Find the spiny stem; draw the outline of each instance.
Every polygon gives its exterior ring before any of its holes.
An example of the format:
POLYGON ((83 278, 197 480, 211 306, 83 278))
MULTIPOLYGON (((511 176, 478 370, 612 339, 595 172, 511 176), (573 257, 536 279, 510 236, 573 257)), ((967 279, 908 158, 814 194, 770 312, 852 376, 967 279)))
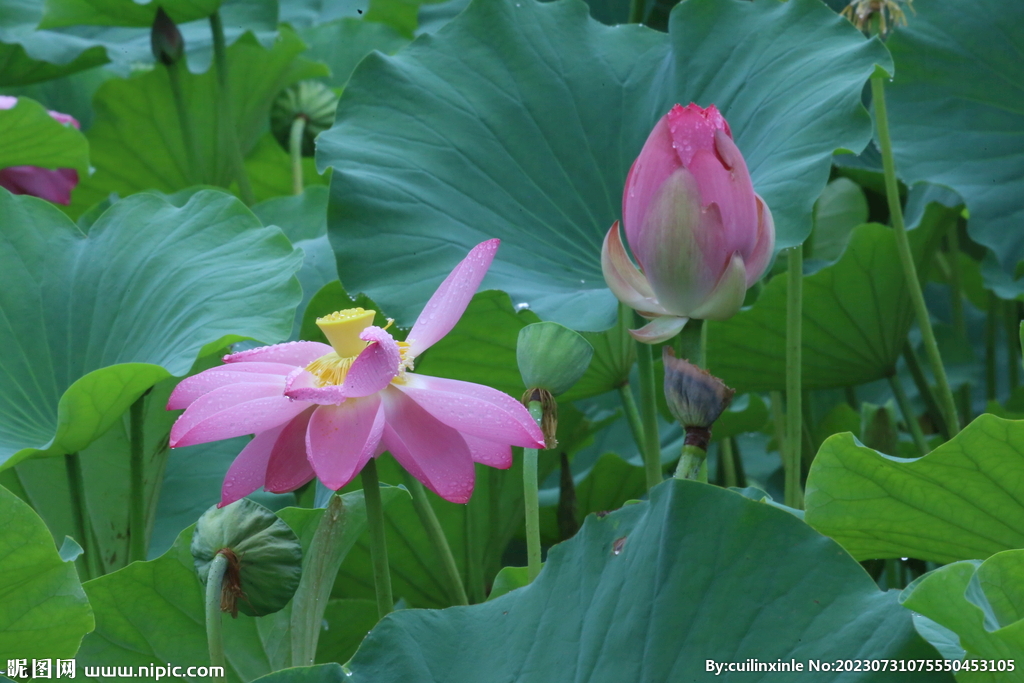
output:
POLYGON ((218 553, 210 564, 207 578, 205 596, 205 612, 207 639, 211 666, 225 666, 225 659, 222 632, 222 623, 221 600, 223 579, 228 566, 228 557, 222 553, 218 553))
POLYGON ((361 473, 368 523, 371 553, 379 618, 382 618, 392 611, 394 604, 393 598, 385 532, 385 520, 375 459, 370 458, 361 473))
POLYGON ((643 438, 640 446, 644 461, 647 489, 652 488, 663 481, 661 465, 660 438, 658 431, 655 380, 651 345, 636 341, 636 347, 640 397, 640 415, 643 428, 643 438))
POLYGON ((306 120, 305 116, 295 116, 290 129, 289 148, 293 185, 293 194, 297 195, 303 193, 302 143, 306 120))
POLYGON ((144 435, 143 431, 144 419, 145 395, 142 395, 132 404, 129 411, 130 478, 129 545, 129 562, 145 561, 147 553, 147 530, 144 470, 144 435))
MULTIPOLYGON (((985 359, 986 397, 988 401, 996 400, 997 392, 996 355, 998 320, 1002 309, 1000 301, 992 291, 988 293, 988 309, 986 313, 985 359)), ((1011 364, 1013 359, 1012 353, 1008 359, 1011 364)))
POLYGON ((887 198, 899 255, 928 361, 937 383, 937 400, 950 435, 954 436, 961 430, 955 403, 938 347, 919 280, 905 225, 899 196, 894 157, 887 116, 883 76, 877 73, 871 77, 872 94, 879 145, 882 157, 887 198))
MULTIPOLYGON (((539 516, 538 485, 538 449, 524 448, 524 468, 523 472, 524 484, 525 518, 529 578, 531 582, 536 578, 541 569, 541 546, 539 516)), ((528 406, 531 416, 539 425, 544 417, 541 401, 530 401, 528 406)))
POLYGON ((903 355, 914 382, 932 420, 945 439, 949 439, 950 435, 937 401, 932 387, 925 376, 915 352, 909 342, 906 342, 903 349, 903 355))
POLYGON ((784 499, 787 506, 798 509, 803 508, 803 493, 801 484, 803 431, 802 416, 802 311, 803 249, 799 245, 788 250, 787 294, 786 381, 786 420, 787 424, 784 465, 785 475, 784 499))
POLYGON ((719 442, 719 462, 724 474, 722 478, 725 488, 737 487, 738 483, 738 479, 731 438, 725 438, 719 442))
MULTIPOLYGON (((449 599, 456 605, 469 605, 468 598, 454 557, 444 531, 428 498, 424 487, 416 478, 403 470, 404 482, 411 494, 414 508, 427 535, 435 549, 441 561, 448 587, 449 599)), ((466 514, 471 514, 467 507, 466 514)))
POLYGON ((218 96, 220 127, 220 134, 225 136, 228 150, 242 200, 251 207, 255 202, 255 197, 246 171, 233 116, 226 50, 226 44, 222 21, 218 11, 209 16, 213 40, 214 59, 219 89, 218 96))
POLYGON ((639 24, 643 22, 645 11, 645 0, 630 0, 629 17, 628 23, 632 23, 639 24))

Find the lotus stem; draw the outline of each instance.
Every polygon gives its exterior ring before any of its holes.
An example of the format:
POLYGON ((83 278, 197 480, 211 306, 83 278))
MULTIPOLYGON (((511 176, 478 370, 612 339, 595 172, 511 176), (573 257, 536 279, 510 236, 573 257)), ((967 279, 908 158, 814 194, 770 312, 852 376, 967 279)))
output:
POLYGON ((100 576, 103 572, 101 566, 97 561, 96 553, 98 549, 94 541, 91 525, 85 500, 85 491, 79 453, 71 453, 64 456, 65 466, 70 497, 71 510, 76 538, 85 553, 81 565, 82 573, 86 580, 100 576))
POLYGON ((244 161, 238 138, 233 115, 226 50, 226 44, 223 26, 219 13, 215 11, 209 18, 213 39, 214 60, 219 89, 218 95, 220 134, 225 136, 229 155, 242 200, 249 206, 255 204, 255 197, 244 165, 244 161))
POLYGON ((1005 306, 1005 331, 1007 348, 1008 380, 1008 390, 1010 394, 1019 385, 1019 374, 1021 363, 1019 355, 1021 351, 1020 322, 1018 301, 1013 300, 1003 302, 1005 306))
POLYGON ((201 184, 205 180, 201 171, 199 163, 200 155, 192 119, 187 106, 182 86, 181 75, 182 61, 166 66, 170 85, 182 134, 188 168, 186 174, 189 184, 201 184))
POLYGON ((943 434, 944 438, 948 440, 950 436, 941 412, 932 387, 925 376, 915 352, 909 342, 905 342, 903 355, 916 387, 924 402, 928 413, 939 431, 943 434))
POLYGON ((698 446, 688 444, 683 446, 681 455, 674 474, 674 477, 678 479, 687 479, 707 483, 706 451, 698 446))
POLYGON ((372 561, 379 618, 382 618, 392 611, 394 605, 385 533, 385 520, 375 459, 371 457, 361 472, 370 538, 371 561, 372 561))
POLYGON ((645 4, 644 0, 630 0, 629 13, 629 18, 628 23, 642 24, 644 17, 645 4))
POLYGON ((723 472, 722 480, 725 488, 729 488, 738 486, 738 479, 733 447, 732 438, 727 438, 719 441, 719 462, 723 472))
POLYGON ((337 573, 344 556, 341 545, 346 523, 346 512, 342 497, 336 494, 331 497, 321 518, 304 559, 300 582, 292 602, 292 610, 290 619, 292 666, 312 666, 315 662, 316 651, 324 613, 327 606, 337 573))
MULTIPOLYGON (((538 449, 524 448, 524 468, 523 472, 524 484, 525 518, 529 578, 531 582, 536 578, 542 567, 539 513, 538 488, 538 449)), ((531 415, 539 426, 543 417, 542 402, 531 400, 528 406, 531 415)))
MULTIPOLYGON (((998 320, 999 315, 1002 311, 1001 302, 992 291, 988 293, 988 308, 986 314, 985 359, 985 375, 986 397, 988 401, 996 400, 997 394, 996 353, 998 320)), ((1008 359, 1012 364, 1012 355, 1008 359)))
POLYGON ((661 483, 663 479, 661 466, 660 437, 658 431, 655 381, 651 345, 636 341, 637 364, 639 376, 640 406, 640 414, 643 431, 642 443, 638 443, 642 453, 645 468, 646 484, 648 490, 661 483))
MULTIPOLYGON (((403 469, 404 483, 411 494, 414 508, 427 535, 435 549, 441 561, 450 599, 454 605, 468 605, 469 603, 465 588, 445 533, 428 498, 424 486, 414 477, 403 469)), ((466 514, 470 512, 467 507, 466 514)))
POLYGON ((128 562, 145 561, 147 553, 147 511, 144 474, 144 418, 145 394, 131 404, 129 413, 130 476, 129 547, 128 562))
POLYGON ((784 454, 785 486, 784 493, 785 505, 800 510, 803 506, 803 493, 801 484, 803 431, 802 416, 802 310, 803 248, 799 245, 788 250, 787 296, 786 377, 786 436, 784 454))
POLYGON ((908 397, 899 379, 898 375, 892 374, 888 379, 890 386, 901 412, 908 429, 921 456, 926 455, 930 450, 920 425, 912 408, 908 397))
POLYGON ((303 192, 302 143, 306 122, 306 118, 300 115, 295 117, 290 128, 289 143, 289 152, 290 156, 293 185, 293 194, 298 195, 303 192))
POLYGON ((223 579, 228 566, 228 557, 219 551, 210 564, 206 582, 205 601, 205 612, 207 639, 211 666, 225 666, 225 660, 222 630, 222 621, 221 602, 223 579))
POLYGON ((955 402, 940 354, 919 280, 905 225, 900 202, 894 157, 887 117, 883 75, 877 73, 871 77, 872 96, 879 144, 882 157, 887 198, 899 255, 928 361, 937 383, 937 401, 951 438, 961 430, 955 402))

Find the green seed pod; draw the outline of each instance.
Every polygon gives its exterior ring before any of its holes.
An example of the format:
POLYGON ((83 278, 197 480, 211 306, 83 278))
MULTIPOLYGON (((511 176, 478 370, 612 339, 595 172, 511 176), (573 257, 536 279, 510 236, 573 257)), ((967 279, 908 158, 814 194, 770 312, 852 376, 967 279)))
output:
POLYGON ((563 393, 572 387, 587 370, 594 352, 590 343, 578 333, 554 322, 541 322, 528 325, 521 330, 518 336, 517 351, 518 366, 525 385, 529 389, 545 389, 555 396, 563 393))
POLYGON ((301 574, 302 552, 300 541, 292 529, 267 508, 247 499, 241 499, 223 508, 211 507, 200 518, 194 530, 191 547, 197 573, 204 586, 207 582, 210 564, 219 553, 228 557, 228 567, 223 580, 221 609, 237 617, 237 610, 251 616, 261 616, 279 611, 290 601, 298 586, 301 574))
POLYGON ((282 91, 274 100, 271 111, 271 130, 284 149, 288 150, 293 123, 300 118, 304 121, 302 136, 302 155, 308 157, 314 155, 315 149, 314 139, 322 132, 328 129, 333 125, 338 96, 331 88, 317 81, 303 81, 282 91))

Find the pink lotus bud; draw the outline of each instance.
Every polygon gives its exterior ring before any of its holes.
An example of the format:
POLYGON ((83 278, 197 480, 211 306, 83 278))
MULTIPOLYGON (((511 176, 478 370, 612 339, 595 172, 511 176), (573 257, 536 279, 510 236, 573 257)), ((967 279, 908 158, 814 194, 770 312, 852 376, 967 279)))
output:
POLYGON ((771 257, 774 244, 774 226, 768 206, 754 191, 744 159, 731 137, 730 127, 714 105, 704 109, 692 103, 685 108, 677 104, 655 126, 627 176, 623 199, 623 222, 629 246, 639 265, 639 270, 630 259, 623 245, 618 223, 614 224, 603 242, 602 263, 605 279, 615 296, 653 322, 631 333, 642 342, 656 343, 670 338, 680 331, 689 318, 720 320, 733 316, 741 306, 747 289, 762 275, 771 257))
MULTIPOLYGON (((0 169, 0 186, 15 194, 27 194, 65 205, 69 204, 71 192, 79 181, 77 170, 68 168, 50 169, 27 165, 25 166, 14 166, 0 169)), ((79 122, 69 115, 49 110, 50 116, 62 124, 80 128, 79 122)), ((0 109, 12 109, 17 103, 17 97, 0 96, 0 109)))

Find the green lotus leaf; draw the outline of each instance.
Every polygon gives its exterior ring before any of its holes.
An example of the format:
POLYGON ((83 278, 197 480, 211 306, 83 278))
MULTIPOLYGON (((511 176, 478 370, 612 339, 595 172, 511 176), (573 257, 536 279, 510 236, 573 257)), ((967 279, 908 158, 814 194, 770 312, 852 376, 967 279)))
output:
POLYGON ((1019 228, 1024 217, 1021 199, 1024 190, 1024 116, 1018 84, 1024 81, 1024 31, 1024 4, 982 0, 970 3, 928 3, 917 9, 908 26, 899 28, 887 43, 895 64, 895 77, 885 90, 898 173, 908 185, 924 180, 954 189, 965 200, 970 213, 968 231, 973 239, 993 251, 1003 271, 1013 277, 1018 262, 1024 259, 1024 233, 1019 228))
POLYGON ((29 505, 0 485, 0 517, 3 521, 3 532, 0 536, 0 602, 4 606, 0 614, 0 657, 5 663, 10 659, 72 658, 77 650, 82 639, 94 626, 93 613, 79 580, 73 561, 65 561, 60 555, 46 526, 29 505))
MULTIPOLYGON (((108 81, 99 88, 95 98, 96 120, 88 133, 95 173, 80 184, 73 197, 74 203, 82 209, 104 199, 112 192, 124 195, 152 189, 170 193, 198 184, 229 187, 234 179, 225 135, 218 135, 217 78, 213 69, 199 75, 181 74, 182 91, 192 123, 198 155, 195 169, 191 169, 166 67, 158 65, 154 70, 128 78, 108 81)), ((250 34, 228 48, 229 86, 234 99, 232 124, 236 129, 243 155, 253 151, 268 129, 270 105, 283 88, 295 82, 326 74, 326 67, 298 57, 305 47, 294 32, 284 28, 272 49, 265 49, 250 34)))
MULTIPOLYGON (((351 682, 516 681, 588 680, 593 682, 711 680, 706 661, 802 661, 804 673, 780 674, 778 680, 853 681, 904 681, 906 674, 864 672, 807 674, 806 660, 937 658, 937 653, 915 633, 909 612, 898 605, 896 592, 881 592, 867 574, 840 547, 788 513, 722 489, 690 481, 672 480, 651 489, 651 502, 641 502, 600 518, 590 516, 577 536, 550 549, 544 569, 531 584, 490 602, 440 611, 406 610, 390 614, 369 634, 348 666, 351 682), (705 520, 715 520, 710 534, 705 520)), ((950 673, 917 674, 918 681, 950 681, 950 673)))
POLYGON ((152 27, 159 6, 177 23, 207 18, 218 10, 222 0, 163 0, 146 2, 118 0, 46 0, 45 10, 40 27, 44 29, 81 25, 152 27))
MULTIPOLYGON (((914 316, 892 229, 876 224, 865 224, 855 229, 844 254, 836 263, 804 277, 803 340, 803 387, 813 389, 856 385, 887 377, 893 373, 914 316)), ((726 321, 707 323, 707 356, 709 370, 738 391, 781 390, 785 388, 785 358, 787 277, 777 276, 769 282, 754 305, 726 321)), ((925 230, 916 230, 911 234, 919 253, 924 253, 930 236, 925 230)))
POLYGON ((1024 648, 1024 571, 1024 550, 1010 550, 995 554, 985 561, 964 561, 952 563, 922 576, 903 591, 899 599, 904 606, 931 619, 959 636, 959 643, 966 651, 964 667, 979 669, 975 671, 966 670, 956 675, 960 683, 1018 683, 1024 680, 1024 673, 1020 661, 1024 648), (1015 661, 1014 670, 1007 670, 1007 664, 1015 661))
POLYGON ((908 460, 887 456, 860 445, 849 433, 837 434, 824 441, 808 474, 805 501, 807 523, 838 542, 857 559, 911 557, 945 563, 968 559, 983 559, 1004 550, 1024 548, 1024 529, 1015 521, 1024 518, 1024 421, 1012 421, 983 413, 955 437, 918 460, 908 460))
POLYGON ((185 375, 205 346, 210 352, 247 337, 273 343, 287 337, 300 292, 293 275, 302 259, 276 228, 264 228, 238 200, 221 192, 199 191, 179 209, 157 195, 143 194, 116 202, 84 235, 64 214, 44 201, 0 191, 0 312, 0 347, 7 349, 0 373, 0 411, 7 417, 0 425, 0 469, 35 455, 57 455, 80 451, 109 429, 137 398, 162 379, 185 375))
POLYGON ((334 167, 328 229, 347 288, 369 294, 402 323, 410 324, 436 285, 473 245, 493 236, 504 240, 483 286, 508 291, 515 303, 525 302, 540 316, 579 330, 605 330, 614 323, 616 305, 602 278, 599 258, 603 236, 620 214, 623 182, 654 123, 676 102, 714 103, 723 111, 751 171, 755 188, 773 209, 779 248, 800 243, 810 232, 812 207, 826 181, 835 148, 862 149, 870 137, 870 121, 859 100, 862 86, 877 64, 889 65, 887 52, 815 0, 778 1, 688 0, 673 9, 668 36, 639 26, 605 27, 588 17, 586 5, 575 0, 549 2, 477 1, 434 36, 421 38, 392 58, 373 53, 360 63, 342 94, 335 126, 320 137, 317 157, 320 168, 334 167))
POLYGON ((104 49, 76 36, 36 30, 43 14, 43 3, 20 0, 0 0, 0 86, 17 86, 43 81, 77 72, 107 62, 107 57, 104 49))
POLYGON ((63 124, 53 119, 39 103, 21 96, 13 108, 0 110, 0 130, 4 131, 0 139, 0 169, 12 166, 30 165, 53 169, 58 168, 72 168, 86 174, 89 167, 89 146, 84 136, 73 126, 63 124))

